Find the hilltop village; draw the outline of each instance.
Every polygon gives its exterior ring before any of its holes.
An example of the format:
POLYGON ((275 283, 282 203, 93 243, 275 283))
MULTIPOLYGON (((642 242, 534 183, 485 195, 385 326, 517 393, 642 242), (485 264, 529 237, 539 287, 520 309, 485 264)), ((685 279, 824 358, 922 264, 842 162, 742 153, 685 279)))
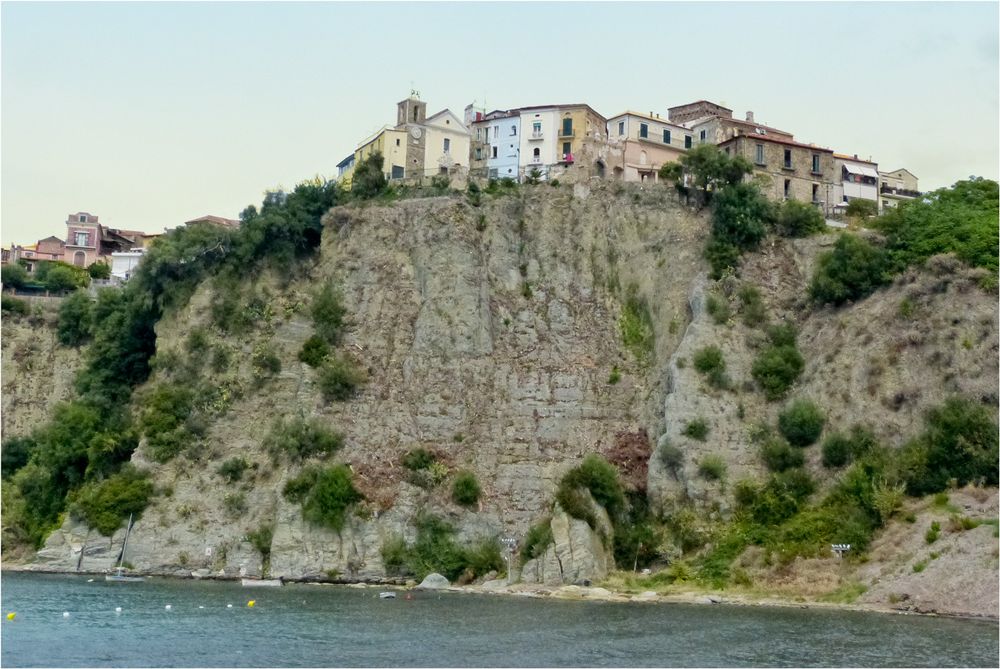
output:
MULTIPOLYGON (((813 204, 826 218, 843 215, 852 199, 872 201, 878 214, 920 196, 917 177, 905 168, 882 172, 877 161, 796 140, 794 133, 756 122, 752 110, 741 121, 730 108, 704 100, 671 107, 663 118, 659 113, 626 111, 607 118, 586 104, 537 105, 487 112, 467 104, 462 118, 447 108, 428 116, 427 105, 415 92, 397 104, 396 125, 387 125, 360 142, 353 153, 337 163, 337 182, 349 191, 355 167, 373 154, 382 154, 385 179, 399 185, 423 185, 436 178, 516 181, 597 178, 630 182, 660 182, 660 170, 701 144, 715 144, 727 155, 742 156, 752 163, 763 194, 777 201, 792 199, 813 204)), ((41 261, 58 261, 90 270, 91 278, 116 283, 128 279, 157 233, 110 228, 100 223, 97 215, 81 211, 67 215, 65 241, 53 235, 29 245, 13 244, 2 250, 2 264, 20 264, 32 278, 41 261)), ((241 221, 207 214, 182 224, 238 227, 241 221)), ((31 289, 32 283, 13 287, 31 289)))
POLYGON ((796 140, 794 133, 756 122, 753 111, 747 111, 744 119, 734 118, 733 110, 706 100, 670 107, 665 114, 626 111, 607 118, 586 104, 538 105, 486 112, 468 104, 461 118, 447 108, 428 116, 427 105, 415 92, 397 104, 396 125, 387 125, 360 142, 353 153, 338 163, 338 180, 349 189, 355 166, 376 152, 382 154, 384 176, 393 182, 418 184, 438 175, 521 181, 531 177, 542 181, 571 176, 623 180, 627 182, 658 182, 660 169, 700 144, 714 144, 730 156, 742 156, 754 164, 754 177, 763 176, 764 194, 776 200, 793 199, 814 204, 826 217, 843 213, 853 198, 874 201, 879 212, 919 196, 917 177, 904 168, 881 172, 877 161, 796 140))

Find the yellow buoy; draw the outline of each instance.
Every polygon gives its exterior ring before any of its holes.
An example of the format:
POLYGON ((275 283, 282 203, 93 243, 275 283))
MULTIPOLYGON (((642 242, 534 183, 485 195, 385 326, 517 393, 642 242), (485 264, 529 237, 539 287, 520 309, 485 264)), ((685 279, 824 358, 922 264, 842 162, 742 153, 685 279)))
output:
POLYGON ((249 600, 247 604, 248 607, 253 608, 255 605, 255 600, 249 600))
POLYGON ((16 616, 16 612, 11 612, 6 615, 8 620, 12 621, 14 620, 16 616))

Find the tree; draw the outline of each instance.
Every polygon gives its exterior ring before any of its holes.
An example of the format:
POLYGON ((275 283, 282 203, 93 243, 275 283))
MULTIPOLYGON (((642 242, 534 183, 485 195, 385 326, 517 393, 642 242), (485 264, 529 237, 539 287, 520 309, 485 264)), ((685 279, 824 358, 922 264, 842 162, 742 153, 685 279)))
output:
POLYGON ((78 286, 78 281, 76 273, 70 267, 61 266, 51 267, 45 278, 45 286, 48 291, 55 292, 63 292, 74 289, 78 286))
POLYGON ((27 283, 28 277, 26 270, 19 264, 8 264, 3 266, 0 272, 0 278, 4 287, 19 288, 27 283))
POLYGON ((877 202, 862 198, 854 198, 849 201, 846 210, 846 215, 850 217, 863 218, 868 218, 876 215, 878 210, 877 202))
POLYGON ((87 267, 87 271, 92 279, 99 279, 106 280, 110 278, 111 274, 111 268, 107 263, 101 262, 95 262, 87 267))
POLYGON ((57 335, 60 343, 66 346, 79 346, 90 338, 93 320, 92 315, 93 308, 91 299, 85 290, 77 290, 63 302, 59 309, 59 313, 57 329, 57 335))
POLYGON ((713 229, 713 237, 717 240, 731 244, 742 250, 754 250, 766 234, 766 224, 774 219, 773 206, 752 183, 736 183, 724 187, 715 194, 712 225, 713 229))
POLYGON ((790 198, 780 206, 777 213, 776 228, 779 234, 790 237, 806 237, 825 229, 825 222, 817 207, 790 198))
POLYGON ((352 178, 351 193, 358 199, 370 199, 375 197, 385 190, 387 183, 383 170, 384 159, 381 153, 376 152, 360 162, 355 169, 352 178))
POLYGON ((887 263, 885 253, 862 238, 844 233, 837 241, 833 250, 820 256, 809 290, 812 298, 817 302, 838 305, 867 296, 886 281, 887 263))
POLYGON ((731 157, 711 144, 702 144, 690 150, 680 160, 680 168, 669 162, 660 169, 660 177, 680 182, 684 176, 688 177, 688 185, 699 191, 702 204, 710 198, 710 193, 726 186, 731 186, 742 182, 744 177, 753 171, 751 163, 741 156, 731 157))

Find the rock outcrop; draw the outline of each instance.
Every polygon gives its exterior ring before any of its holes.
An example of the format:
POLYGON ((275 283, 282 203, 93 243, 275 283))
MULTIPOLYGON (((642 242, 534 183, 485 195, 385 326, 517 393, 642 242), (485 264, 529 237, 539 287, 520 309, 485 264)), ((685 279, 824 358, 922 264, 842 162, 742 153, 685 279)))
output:
POLYGON ((606 511, 591 499, 592 512, 597 520, 597 529, 593 528, 584 520, 571 517, 556 503, 550 523, 553 540, 541 556, 526 562, 521 569, 520 578, 524 583, 536 583, 552 586, 577 583, 581 581, 600 581, 615 567, 610 545, 613 529, 606 511))

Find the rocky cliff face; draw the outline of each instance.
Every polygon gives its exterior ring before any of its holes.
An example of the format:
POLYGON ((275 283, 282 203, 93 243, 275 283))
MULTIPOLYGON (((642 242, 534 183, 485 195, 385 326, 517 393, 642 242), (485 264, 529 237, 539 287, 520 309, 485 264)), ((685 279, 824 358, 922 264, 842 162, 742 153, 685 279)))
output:
MULTIPOLYGON (((266 305, 249 335, 227 336, 210 327, 210 308, 223 297, 211 283, 203 285, 184 309, 169 315, 158 326, 158 358, 185 357, 185 337, 198 326, 209 329, 211 346, 229 351, 233 363, 221 372, 202 367, 198 373, 226 391, 202 443, 165 465, 153 464, 140 446, 134 463, 152 469, 160 493, 131 532, 128 561, 150 573, 260 575, 263 558, 246 537, 263 526, 274 527, 269 574, 294 578, 379 578, 386 574, 379 549, 393 535, 414 539, 413 517, 427 509, 457 527, 459 541, 499 535, 523 536, 530 525, 551 514, 554 544, 522 571, 522 579, 552 583, 599 577, 611 566, 607 548, 587 525, 552 508, 560 476, 592 451, 629 464, 628 478, 648 490, 655 509, 691 501, 715 518, 728 512, 732 481, 765 473, 752 435, 761 424, 773 424, 784 402, 768 402, 755 387, 749 371, 765 335, 741 321, 737 293, 743 283, 759 287, 770 322, 795 322, 806 369, 788 397, 809 397, 822 406, 832 429, 867 422, 887 444, 898 445, 922 429, 922 413, 954 391, 995 405, 997 388, 997 303, 975 286, 979 276, 943 257, 861 302, 835 310, 808 308, 804 291, 817 254, 832 243, 834 235, 794 241, 775 240, 745 259, 741 280, 708 281, 701 254, 708 231, 707 218, 679 205, 669 191, 597 182, 558 187, 540 186, 471 206, 459 196, 403 201, 390 206, 340 207, 327 214, 320 258, 296 274, 253 277, 249 287, 266 305), (347 438, 332 460, 349 463, 366 500, 339 533, 309 525, 280 491, 301 466, 271 460, 260 444, 271 422, 278 416, 315 417, 347 438), (317 286, 331 278, 341 287, 350 320, 342 345, 367 371, 368 381, 356 399, 327 404, 315 384, 315 372, 296 357, 312 330, 308 306, 317 286), (450 470, 471 469, 484 488, 478 509, 465 509, 452 503, 446 485, 427 490, 409 483, 400 456, 417 446, 435 451, 450 470), (647 303, 655 339, 649 351, 632 351, 623 346, 619 322, 629 290, 647 303), (713 389, 691 364, 697 350, 718 345, 725 357, 730 388, 713 389), (217 472, 220 463, 238 455, 254 465, 242 482, 227 485, 217 472), (282 370, 271 378, 255 376, 252 360, 261 347, 274 349, 282 370), (669 471, 649 447, 664 438, 681 447, 684 462, 669 471), (728 474, 717 482, 698 475, 699 463, 709 454, 722 457, 728 474), (704 308, 710 295, 728 304, 733 314, 719 323, 704 308), (683 435, 686 424, 704 418, 710 432, 704 442, 683 435)), ((124 532, 109 541, 69 518, 38 555, 35 568, 74 569, 105 569, 116 560, 124 532)), ((806 449, 807 467, 819 473, 819 449, 806 449)), ((4 337, 5 378, 10 350, 4 337)))

